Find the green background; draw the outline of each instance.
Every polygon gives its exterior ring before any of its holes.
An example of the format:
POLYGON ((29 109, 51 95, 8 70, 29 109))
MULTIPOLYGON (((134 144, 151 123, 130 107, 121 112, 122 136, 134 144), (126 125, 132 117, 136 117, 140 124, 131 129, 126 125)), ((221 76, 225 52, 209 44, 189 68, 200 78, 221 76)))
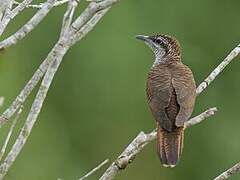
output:
MULTIPOLYGON (((240 0, 225 1, 221 0, 184 1, 172 0, 155 0, 149 1, 123 0, 110 10, 94 30, 68 52, 56 75, 45 102, 42 111, 25 147, 11 168, 5 179, 10 180, 51 180, 59 178, 66 180, 77 179, 108 157, 112 162, 134 137, 141 131, 149 132, 155 127, 155 123, 147 105, 145 91, 146 77, 153 60, 153 54, 142 42, 135 40, 134 35, 142 34, 166 33, 174 36, 181 42, 183 54, 183 62, 191 68, 198 84, 210 73, 239 42, 240 29, 239 16, 240 0)), ((184 151, 180 162, 176 168, 170 169, 162 167, 158 159, 156 152, 155 142, 149 145, 137 156, 132 164, 115 179, 122 180, 200 180, 211 179, 229 167, 240 161, 240 123, 239 119, 240 93, 240 85, 239 81, 240 71, 240 60, 238 56, 197 99, 193 116, 211 107, 217 106, 219 110, 215 116, 210 118, 204 122, 187 130, 185 136, 184 151)), ((16 45, 9 48, 0 54, 0 95, 6 98, 4 106, 1 111, 8 107, 46 56, 57 40, 60 31, 62 15, 65 10, 65 6, 55 8, 34 31, 16 45)), ((27 10, 15 19, 7 29, 2 39, 14 32, 33 15, 36 10, 27 10)), ((24 111, 18 124, 19 129, 23 123, 36 92, 35 90, 24 106, 24 111)), ((9 124, 0 130, 0 137, 1 143, 6 136, 9 124)), ((88 179, 97 179, 104 171, 107 165, 88 179)), ((77 12, 78 15, 88 3, 82 1, 77 12)), ((232 178, 236 180, 240 178, 240 173, 232 178)), ((15 130, 14 135, 18 136, 19 130, 15 130)))

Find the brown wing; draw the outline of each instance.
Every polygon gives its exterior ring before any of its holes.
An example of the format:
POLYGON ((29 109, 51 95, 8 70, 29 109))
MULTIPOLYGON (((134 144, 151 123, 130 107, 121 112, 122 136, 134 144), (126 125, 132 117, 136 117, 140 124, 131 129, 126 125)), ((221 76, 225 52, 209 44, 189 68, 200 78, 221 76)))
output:
POLYGON ((183 126, 185 121, 187 121, 190 117, 193 111, 195 102, 196 92, 196 87, 193 75, 190 69, 185 65, 181 63, 179 63, 172 66, 172 83, 175 90, 177 96, 177 100, 180 107, 180 110, 176 118, 176 120, 175 125, 179 127, 183 126))
POLYGON ((173 88, 171 84, 171 73, 166 65, 162 64, 154 67, 153 67, 149 73, 147 83, 147 92, 148 102, 153 115, 155 118, 155 120, 159 122, 161 127, 167 130, 171 131, 172 127, 172 123, 169 119, 166 113, 166 108, 168 107, 171 97, 171 93, 173 90, 173 88))

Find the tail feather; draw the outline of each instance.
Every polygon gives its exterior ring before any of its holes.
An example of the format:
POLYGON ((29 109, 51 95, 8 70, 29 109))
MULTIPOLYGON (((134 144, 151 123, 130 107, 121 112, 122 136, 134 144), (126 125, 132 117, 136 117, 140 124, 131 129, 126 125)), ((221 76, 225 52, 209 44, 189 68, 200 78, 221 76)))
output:
POLYGON ((158 125, 157 130, 157 149, 160 160, 163 165, 163 166, 170 167, 175 167, 179 159, 182 152, 183 147, 184 129, 182 128, 178 128, 172 132, 169 132, 163 129, 158 125))

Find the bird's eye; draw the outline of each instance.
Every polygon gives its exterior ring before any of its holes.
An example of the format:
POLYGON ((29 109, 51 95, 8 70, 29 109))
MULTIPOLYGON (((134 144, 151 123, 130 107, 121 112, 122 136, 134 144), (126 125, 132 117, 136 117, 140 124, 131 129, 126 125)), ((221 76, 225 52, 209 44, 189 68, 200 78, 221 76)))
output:
POLYGON ((156 39, 156 41, 155 42, 159 44, 162 44, 162 41, 160 39, 156 39))

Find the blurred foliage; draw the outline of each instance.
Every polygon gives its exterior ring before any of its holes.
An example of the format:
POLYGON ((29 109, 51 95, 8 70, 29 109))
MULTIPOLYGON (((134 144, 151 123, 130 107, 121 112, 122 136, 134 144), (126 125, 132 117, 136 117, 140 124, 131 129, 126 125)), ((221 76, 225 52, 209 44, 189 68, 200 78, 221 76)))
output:
MULTIPOLYGON (((106 158, 114 160, 129 142, 142 130, 148 132, 154 128, 155 123, 146 103, 145 86, 147 74, 154 58, 151 52, 145 45, 134 38, 135 34, 144 34, 165 33, 175 36, 180 41, 183 51, 183 60, 193 71, 198 85, 229 52, 233 48, 239 43, 240 27, 239 19, 240 13, 240 1, 203 0, 199 1, 155 0, 151 1, 123 0, 112 9, 89 35, 71 49, 66 56, 55 78, 39 118, 27 143, 6 177, 7 180, 48 180, 60 178, 67 180, 77 179, 106 158)), ((180 180, 196 180, 211 179, 240 160, 239 150, 240 146, 240 123, 239 119, 240 93, 239 72, 240 65, 238 56, 197 100, 194 116, 209 107, 217 106, 219 110, 215 116, 204 122, 186 131, 184 152, 178 167, 171 169, 162 167, 157 157, 155 143, 148 146, 137 156, 133 164, 116 178, 120 180, 180 180)), ((6 101, 2 111, 7 108, 26 83, 50 50, 56 41, 60 30, 62 15, 66 6, 55 8, 41 24, 22 41, 0 54, 0 69, 1 95, 5 96, 6 101)), ((19 16, 11 23, 2 39, 15 32, 36 10, 27 10, 19 16)), ((35 90, 25 106, 24 111, 28 111, 35 94, 35 90)), ((0 132, 1 143, 6 135, 7 125, 0 132)), ((96 179, 101 175, 105 168, 103 168, 89 179, 96 179)), ((78 15, 88 3, 81 1, 78 15)), ((21 115, 19 126, 23 123, 26 117, 26 113, 21 115)), ((240 179, 240 173, 231 179, 240 179)), ((17 136, 20 130, 16 130, 14 135, 17 136)))

